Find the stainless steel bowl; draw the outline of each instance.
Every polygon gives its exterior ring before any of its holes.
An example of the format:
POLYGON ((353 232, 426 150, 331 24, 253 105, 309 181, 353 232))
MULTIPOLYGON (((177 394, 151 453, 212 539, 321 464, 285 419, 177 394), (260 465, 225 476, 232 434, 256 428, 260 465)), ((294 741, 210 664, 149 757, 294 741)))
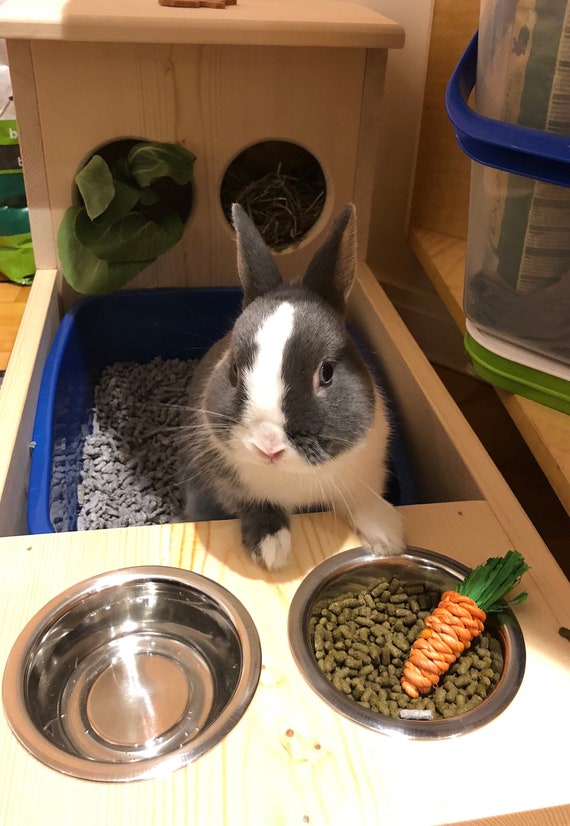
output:
POLYGON ((489 616, 486 626, 501 642, 504 662, 503 671, 495 688, 478 707, 451 718, 427 720, 395 719, 366 708, 334 687, 318 667, 309 632, 309 620, 315 603, 325 598, 332 600, 341 593, 367 587, 381 576, 388 577, 396 576, 404 582, 423 583, 440 592, 453 587, 466 576, 470 569, 457 562, 434 552, 409 547, 404 555, 397 557, 378 557, 363 548, 356 548, 330 557, 310 572, 300 585, 291 603, 288 621, 288 631, 291 650, 297 665, 306 681, 317 694, 334 709, 346 717, 366 727, 385 734, 400 735, 411 738, 441 739, 465 733, 486 724, 502 712, 515 696, 522 681, 525 667, 526 654, 523 636, 519 624, 510 610, 489 616))
POLYGON ((261 669, 261 649, 254 623, 242 604, 222 586, 200 575, 168 567, 134 567, 99 575, 73 586, 47 604, 22 631, 10 653, 4 673, 3 698, 5 714, 15 735, 35 757, 60 772, 88 780, 125 781, 151 777, 179 768, 203 754, 227 735, 244 713, 256 689, 261 669))

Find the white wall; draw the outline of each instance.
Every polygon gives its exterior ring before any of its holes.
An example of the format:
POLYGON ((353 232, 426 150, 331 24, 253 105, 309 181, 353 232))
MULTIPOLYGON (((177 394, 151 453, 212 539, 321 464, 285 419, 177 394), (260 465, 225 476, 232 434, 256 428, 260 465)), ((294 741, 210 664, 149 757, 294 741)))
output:
POLYGON ((421 121, 434 0, 346 0, 364 5, 400 23, 407 34, 404 49, 389 51, 384 93, 382 101, 382 126, 378 150, 377 173, 372 209, 368 254, 367 258, 376 276, 428 358, 436 363, 471 373, 470 362, 465 353, 461 337, 454 322, 407 244, 409 218, 421 121))

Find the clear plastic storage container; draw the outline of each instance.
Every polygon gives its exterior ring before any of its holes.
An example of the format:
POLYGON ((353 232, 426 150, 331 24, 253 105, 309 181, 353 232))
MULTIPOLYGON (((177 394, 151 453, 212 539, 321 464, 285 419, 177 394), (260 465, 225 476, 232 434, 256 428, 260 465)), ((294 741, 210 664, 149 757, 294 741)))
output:
MULTIPOLYGON (((501 354, 506 343, 511 355, 519 356, 513 362, 515 375, 509 375, 509 389, 516 389, 516 364, 528 364, 529 356, 536 355, 548 374, 561 378, 563 391, 570 363, 570 140, 570 14, 570 4, 557 0, 542 4, 488 0, 481 5, 480 30, 469 45, 449 83, 446 103, 460 147, 473 159, 465 274, 464 309, 470 324, 466 344, 473 359, 473 340, 490 347, 493 354, 501 354), (468 98, 475 87, 474 108, 469 107, 468 98)), ((563 409, 570 401, 570 385, 563 394, 563 409)), ((543 402, 560 408, 560 402, 549 399, 543 402)), ((529 395, 521 381, 520 394, 529 395)))

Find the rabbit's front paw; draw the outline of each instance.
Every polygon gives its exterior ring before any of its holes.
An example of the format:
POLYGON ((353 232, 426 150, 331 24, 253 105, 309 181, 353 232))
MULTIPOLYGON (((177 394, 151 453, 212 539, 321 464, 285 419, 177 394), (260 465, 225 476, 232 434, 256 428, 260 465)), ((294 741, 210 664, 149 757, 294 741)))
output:
POLYGON ((291 535, 288 528, 283 528, 274 534, 268 535, 261 540, 257 548, 252 554, 254 561, 261 564, 270 571, 279 570, 285 567, 289 558, 291 547, 291 535))
POLYGON ((360 535, 364 546, 369 548, 372 552, 378 556, 395 556, 404 552, 406 548, 406 544, 402 535, 390 535, 384 532, 373 536, 368 536, 360 535))
POLYGON ((289 527, 289 516, 283 511, 269 505, 261 508, 248 510, 241 514, 241 525, 242 541, 245 548, 249 550, 254 561, 263 567, 270 571, 282 569, 287 563, 291 548, 291 537, 289 527))
POLYGON ((399 512, 390 504, 382 500, 381 506, 376 503, 373 512, 361 517, 355 527, 357 533, 366 547, 379 556, 391 556, 398 555, 404 552, 406 548, 402 518, 399 512))

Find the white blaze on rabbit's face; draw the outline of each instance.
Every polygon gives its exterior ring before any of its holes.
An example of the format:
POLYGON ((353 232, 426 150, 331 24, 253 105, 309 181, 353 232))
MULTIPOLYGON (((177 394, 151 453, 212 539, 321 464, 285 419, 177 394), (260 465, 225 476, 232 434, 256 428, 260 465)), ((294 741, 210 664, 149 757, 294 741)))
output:
POLYGON ((291 449, 285 431, 285 423, 282 404, 286 389, 283 380, 283 363, 285 348, 293 330, 294 316, 295 311, 292 303, 284 302, 264 320, 255 337, 256 353, 252 366, 244 372, 244 385, 247 399, 243 417, 241 439, 247 450, 251 451, 254 457, 264 463, 272 463, 282 460, 291 449))

